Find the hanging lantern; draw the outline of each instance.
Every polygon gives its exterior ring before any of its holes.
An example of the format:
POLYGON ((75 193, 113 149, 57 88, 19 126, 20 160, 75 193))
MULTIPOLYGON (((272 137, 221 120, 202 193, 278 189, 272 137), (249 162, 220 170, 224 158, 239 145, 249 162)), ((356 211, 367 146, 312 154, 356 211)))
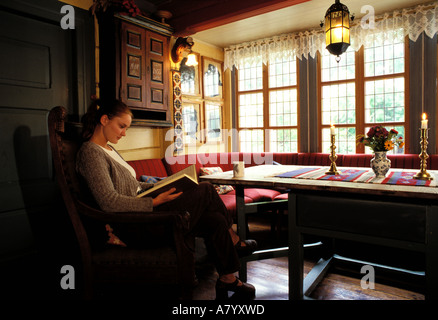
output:
POLYGON ((346 51, 350 44, 350 15, 348 7, 340 2, 340 0, 335 0, 335 2, 327 11, 325 17, 326 49, 332 54, 337 56, 337 60, 339 63, 340 57, 339 56, 346 51))

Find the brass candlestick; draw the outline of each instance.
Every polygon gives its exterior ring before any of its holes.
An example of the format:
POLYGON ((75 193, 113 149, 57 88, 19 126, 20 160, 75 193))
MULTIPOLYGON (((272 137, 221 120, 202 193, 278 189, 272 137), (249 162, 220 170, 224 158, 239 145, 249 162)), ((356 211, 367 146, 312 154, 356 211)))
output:
POLYGON ((433 178, 427 171, 427 161, 428 157, 427 150, 428 140, 427 142, 428 136, 428 130, 430 129, 420 129, 421 131, 421 142, 420 140, 421 148, 421 152, 419 156, 421 160, 420 165, 420 170, 414 177, 415 179, 428 180, 432 180, 433 178))
POLYGON ((331 153, 329 159, 331 160, 331 164, 329 170, 324 174, 333 175, 339 175, 339 173, 337 170, 336 165, 335 161, 336 163, 337 156, 335 152, 336 147, 335 144, 335 135, 332 134, 331 137, 331 147, 330 145, 331 153))

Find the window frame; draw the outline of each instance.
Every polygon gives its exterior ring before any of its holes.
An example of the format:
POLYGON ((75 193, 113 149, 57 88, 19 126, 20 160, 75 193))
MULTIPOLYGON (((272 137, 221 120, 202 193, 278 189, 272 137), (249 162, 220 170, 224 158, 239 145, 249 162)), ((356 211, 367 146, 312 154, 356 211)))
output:
MULTIPOLYGON (((222 61, 218 60, 195 53, 197 57, 198 65, 194 67, 195 71, 195 93, 181 92, 181 110, 183 110, 186 105, 197 105, 196 109, 198 110, 198 130, 196 133, 196 143, 191 139, 186 139, 187 135, 184 133, 183 145, 186 147, 196 144, 196 146, 200 146, 203 144, 216 144, 224 142, 224 109, 223 86, 224 81, 223 76, 224 76, 223 63, 222 61), (219 95, 211 97, 205 95, 205 81, 204 77, 205 73, 205 66, 208 62, 213 63, 216 68, 217 66, 220 76, 220 85, 218 85, 218 89, 219 95), (213 139, 209 139, 207 129, 208 129, 207 118, 207 104, 219 105, 220 115, 220 133, 219 138, 213 139)), ((184 132, 184 122, 182 125, 184 132)))
POLYGON ((235 96, 236 105, 235 116, 236 114, 237 144, 237 148, 240 152, 241 150, 240 132, 243 130, 263 130, 263 148, 262 152, 272 152, 270 137, 271 130, 286 129, 297 129, 297 152, 299 152, 300 142, 300 89, 299 85, 300 81, 299 72, 299 61, 298 57, 295 57, 296 71, 296 84, 276 87, 269 88, 269 62, 266 64, 262 63, 262 89, 243 90, 239 90, 239 72, 237 66, 235 73, 235 88, 236 98, 235 96), (295 89, 297 94, 297 124, 288 126, 271 126, 270 121, 270 115, 269 111, 270 105, 270 101, 269 96, 271 91, 288 90, 291 89, 295 89), (263 98, 263 127, 242 127, 240 124, 240 96, 246 94, 252 94, 255 93, 261 93, 263 98))
MULTIPOLYGON (((356 124, 334 124, 336 128, 340 128, 355 127, 356 131, 356 135, 365 133, 365 128, 374 125, 381 125, 394 127, 397 126, 404 126, 405 132, 403 137, 405 140, 405 153, 409 153, 410 147, 408 136, 410 132, 409 121, 409 39, 405 35, 404 42, 404 72, 385 75, 373 76, 365 77, 365 63, 364 59, 365 49, 363 45, 355 54, 355 78, 353 79, 330 81, 322 82, 322 55, 319 51, 317 54, 317 68, 318 72, 317 79, 317 89, 318 97, 317 113, 319 117, 318 122, 318 139, 317 147, 320 152, 324 152, 322 149, 323 140, 322 133, 324 129, 330 129, 330 124, 327 125, 322 123, 322 94, 323 86, 328 85, 355 82, 356 124), (398 77, 404 77, 404 103, 405 113, 404 122, 381 122, 365 123, 365 85, 366 81, 372 81, 397 78, 398 77)), ((356 144, 355 154, 365 154, 365 146, 362 144, 356 144)))

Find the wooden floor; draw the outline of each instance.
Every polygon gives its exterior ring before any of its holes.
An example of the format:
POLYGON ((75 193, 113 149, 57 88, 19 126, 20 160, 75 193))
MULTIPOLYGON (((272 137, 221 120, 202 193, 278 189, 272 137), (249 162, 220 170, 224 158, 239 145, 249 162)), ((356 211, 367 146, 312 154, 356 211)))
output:
MULTIPOLYGON (((309 296, 310 299, 321 300, 424 300, 421 285, 414 285, 419 281, 405 281, 405 275, 401 276, 403 284, 387 282, 387 278, 391 279, 391 275, 382 280, 376 278, 375 289, 362 289, 361 282, 360 266, 355 272, 344 266, 340 267, 337 262, 336 268, 330 268, 324 278, 309 296), (408 285, 413 282, 414 288, 408 285)), ((256 286, 256 300, 288 300, 288 257, 286 257, 248 262, 248 282, 256 286)), ((149 288, 116 287, 111 285, 97 289, 95 299, 132 299, 145 301, 158 300, 172 300, 177 291, 173 288, 168 289, 161 286, 157 288, 147 287, 149 288)), ((193 300, 215 300, 215 286, 218 275, 213 265, 207 260, 201 261, 197 264, 197 276, 199 283, 194 289, 193 300)), ((272 237, 270 230, 269 220, 259 218, 249 221, 250 237, 257 240, 262 249, 273 245, 273 242, 279 242, 281 246, 286 244, 284 239, 272 237)), ((75 299, 80 298, 80 290, 72 290, 73 292, 62 292, 57 291, 46 297, 60 299, 75 299)), ((318 251, 314 254, 311 250, 309 255, 305 253, 304 274, 306 275, 319 259, 318 251)), ((11 287, 16 289, 16 297, 23 298, 23 287, 15 284, 11 287)), ((29 288, 40 288, 44 285, 39 282, 29 288)), ((11 291, 3 290, 7 296, 12 297, 11 291)), ((56 277, 56 287, 59 288, 59 279, 56 277)), ((39 297, 44 297, 43 293, 39 293, 39 297)), ((31 291, 26 289, 25 292, 31 291)))
MULTIPOLYGON (((375 283, 375 289, 363 289, 361 286, 361 278, 354 277, 342 274, 335 271, 329 272, 315 289, 310 296, 310 298, 320 300, 424 300, 423 294, 385 284, 375 283)), ((286 257, 277 258, 250 262, 248 265, 248 282, 252 284, 256 287, 256 300, 288 300, 288 262, 286 257)), ((199 284, 195 289, 194 300, 215 300, 215 294, 214 288, 217 277, 217 274, 211 268, 208 273, 198 274, 199 284)), ((315 263, 311 261, 305 261, 305 276, 315 263)))
MULTIPOLYGON (((310 295, 309 298, 320 300, 424 300, 424 295, 411 289, 384 283, 388 281, 379 284, 377 279, 373 289, 362 289, 361 284, 362 274, 352 274, 336 268, 331 268, 323 279, 310 295)), ((252 284, 256 287, 256 300, 288 300, 288 261, 286 257, 277 258, 248 262, 248 282, 252 284)), ((211 300, 215 299, 215 293, 214 288, 217 278, 217 274, 212 266, 206 265, 198 271, 199 284, 195 289, 194 300, 211 300)), ((250 223, 251 235, 258 240, 261 234, 262 241, 267 239, 270 235, 269 230, 269 225, 262 220, 256 219, 250 223)), ((316 263, 315 258, 311 257, 305 259, 304 270, 305 276, 316 263)))
MULTIPOLYGON (((61 300, 82 299, 81 282, 78 282, 77 290, 62 290, 59 285, 59 270, 57 265, 43 263, 46 259, 30 257, 4 268, 0 268, 0 297, 11 299, 54 299, 61 300)), ((376 280, 375 289, 362 289, 360 284, 361 276, 360 271, 352 272, 347 268, 337 268, 330 269, 325 277, 311 294, 310 298, 320 300, 424 300, 421 283, 415 280, 405 281, 405 275, 401 276, 402 280, 408 284, 399 285, 385 281, 376 280), (417 286, 413 288, 409 286, 413 281, 417 286)), ((286 257, 248 262, 248 282, 256 286, 256 300, 288 300, 288 261, 286 257)), ((96 299, 132 299, 145 301, 156 300, 172 300, 177 291, 173 288, 156 288, 140 286, 139 288, 125 287, 119 288, 111 284, 96 290, 96 299)), ((213 265, 207 261, 198 264, 197 273, 199 283, 194 290, 194 300, 215 300, 215 284, 218 276, 213 265)), ((249 220, 250 237, 256 239, 262 248, 272 245, 274 239, 284 245, 284 239, 273 238, 270 229, 269 221, 258 217, 258 219, 249 220)), ((307 274, 317 260, 318 254, 305 254, 304 274, 307 274)), ((391 279, 392 275, 385 277, 391 279)))

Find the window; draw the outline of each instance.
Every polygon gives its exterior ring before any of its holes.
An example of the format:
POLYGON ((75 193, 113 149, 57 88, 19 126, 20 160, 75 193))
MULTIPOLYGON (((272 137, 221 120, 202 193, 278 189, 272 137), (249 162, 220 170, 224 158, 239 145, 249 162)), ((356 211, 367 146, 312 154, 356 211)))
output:
MULTIPOLYGON (((335 57, 326 52, 320 57, 320 86, 321 97, 320 104, 321 152, 330 153, 330 125, 334 124, 336 128, 336 152, 340 154, 357 153, 369 153, 373 151, 361 145, 356 145, 356 135, 362 133, 367 133, 370 127, 377 124, 385 126, 388 130, 392 128, 396 129, 405 138, 406 91, 405 42, 402 30, 396 30, 392 36, 373 35, 372 45, 363 46, 357 53, 350 48, 342 55, 339 63, 335 62, 335 57)), ((392 153, 404 153, 403 149, 393 149, 392 153)))
POLYGON ((205 59, 204 62, 204 95, 207 97, 221 97, 221 90, 222 84, 220 66, 218 63, 214 63, 214 61, 210 61, 209 59, 205 59))
MULTIPOLYGON (((205 57, 202 57, 203 64, 195 66, 186 66, 187 57, 183 59, 180 65, 181 79, 182 105, 182 127, 184 135, 183 143, 187 144, 201 144, 207 142, 211 142, 220 143, 223 139, 222 131, 223 125, 222 71, 222 62, 205 57)), ((197 53, 197 61, 201 61, 200 57, 197 53)))
POLYGON ((197 74, 198 74, 198 68, 194 66, 187 66, 185 63, 187 62, 187 58, 183 58, 181 62, 180 68, 181 76, 181 89, 182 93, 187 94, 197 94, 199 91, 199 82, 197 74))
POLYGON ((222 119, 221 117, 222 113, 222 109, 220 104, 210 102, 206 102, 206 123, 207 141, 220 141, 222 137, 222 119))
POLYGON ((356 141, 356 101, 355 64, 356 60, 354 51, 350 48, 342 56, 339 62, 336 61, 334 56, 330 55, 328 51, 324 52, 321 64, 322 91, 321 100, 322 138, 322 152, 329 153, 331 144, 330 137, 330 127, 333 123, 336 127, 336 152, 344 154, 349 153, 355 153, 356 141))
POLYGON ((297 79, 297 62, 295 58, 272 58, 267 66, 258 61, 247 62, 238 68, 237 77, 237 97, 238 115, 239 147, 241 152, 298 152, 298 102, 297 79))
POLYGON ((184 143, 196 143, 199 139, 199 105, 191 103, 185 103, 182 108, 183 129, 184 135, 184 143))

